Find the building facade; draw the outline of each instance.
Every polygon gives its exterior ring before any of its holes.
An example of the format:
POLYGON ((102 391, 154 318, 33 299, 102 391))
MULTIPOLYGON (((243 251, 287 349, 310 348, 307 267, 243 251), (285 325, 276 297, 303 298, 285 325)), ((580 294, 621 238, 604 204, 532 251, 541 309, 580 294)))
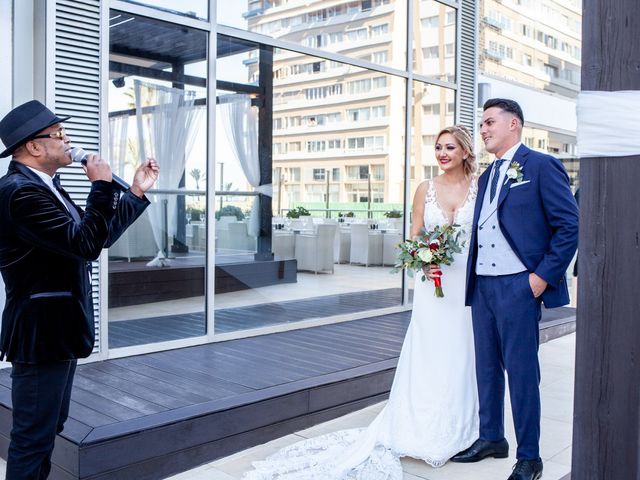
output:
MULTIPOLYGON (((525 128, 523 134, 523 143, 532 148, 549 153, 561 159, 568 171, 573 185, 577 186, 576 116, 575 111, 576 100, 580 89, 582 0, 482 0, 479 4, 479 103, 493 96, 512 96, 522 104, 525 115, 525 128)), ((484 154, 480 159, 486 164, 490 159, 484 154)))

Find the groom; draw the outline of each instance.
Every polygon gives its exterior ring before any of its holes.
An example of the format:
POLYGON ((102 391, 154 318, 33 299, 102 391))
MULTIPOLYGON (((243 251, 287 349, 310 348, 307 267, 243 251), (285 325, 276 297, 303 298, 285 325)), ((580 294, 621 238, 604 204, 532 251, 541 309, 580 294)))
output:
POLYGON ((568 176, 561 162, 551 156, 531 150, 520 142, 524 121, 521 108, 515 101, 506 99, 490 99, 485 103, 480 132, 487 151, 496 155, 496 161, 480 176, 467 271, 466 304, 472 307, 479 400, 480 438, 469 448, 453 457, 453 462, 476 462, 486 457, 507 458, 509 447, 504 435, 504 421, 505 369, 508 375, 510 396, 517 441, 517 462, 508 480, 536 480, 542 477, 542 463, 539 452, 540 422, 541 413, 539 388, 540 374, 538 358, 539 326, 542 301, 548 309, 569 303, 565 273, 577 247, 578 233, 578 209, 570 190, 568 176))

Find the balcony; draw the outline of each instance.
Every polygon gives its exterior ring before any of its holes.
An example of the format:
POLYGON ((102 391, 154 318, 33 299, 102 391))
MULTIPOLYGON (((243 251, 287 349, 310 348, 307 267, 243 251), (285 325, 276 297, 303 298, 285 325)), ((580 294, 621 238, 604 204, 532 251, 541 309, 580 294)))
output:
POLYGON ((496 19, 486 16, 485 15, 482 19, 483 23, 484 23, 495 31, 500 32, 502 31, 503 25, 496 19))

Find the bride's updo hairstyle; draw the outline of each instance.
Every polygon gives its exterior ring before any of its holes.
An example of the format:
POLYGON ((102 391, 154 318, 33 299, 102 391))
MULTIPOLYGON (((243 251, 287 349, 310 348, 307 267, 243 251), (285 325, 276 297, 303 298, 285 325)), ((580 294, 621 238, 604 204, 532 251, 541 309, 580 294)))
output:
POLYGON ((478 169, 475 155, 473 152, 473 143, 471 135, 468 129, 463 125, 455 125, 443 129, 438 133, 436 143, 443 134, 448 133, 452 135, 465 152, 466 156, 464 160, 463 166, 465 174, 469 177, 473 176, 478 169))

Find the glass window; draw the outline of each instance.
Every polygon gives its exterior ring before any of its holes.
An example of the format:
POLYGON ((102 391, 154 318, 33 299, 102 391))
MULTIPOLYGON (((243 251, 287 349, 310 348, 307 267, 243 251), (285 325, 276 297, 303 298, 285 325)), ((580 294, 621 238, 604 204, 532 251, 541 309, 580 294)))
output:
POLYGON ((383 180, 385 179, 384 172, 384 165, 373 165, 371 166, 372 176, 374 180, 383 180))
POLYGON ((388 34, 389 32, 389 23, 385 23, 380 25, 375 25, 371 27, 371 35, 372 37, 376 37, 388 34))
POLYGON ((419 13, 420 17, 420 27, 415 29, 413 41, 415 55, 413 68, 416 72, 431 78, 448 81, 455 78, 456 68, 456 51, 455 47, 457 35, 456 9, 434 0, 423 0, 420 4, 419 13))
POLYGON ((323 141, 308 141, 307 144, 307 152, 321 152, 325 150, 326 150, 326 142, 322 140, 323 141))
POLYGON ((385 64, 387 63, 388 53, 385 49, 384 51, 374 52, 371 57, 371 61, 374 63, 381 64, 385 64))
POLYGON ((321 180, 325 180, 326 172, 326 170, 321 168, 319 169, 313 169, 313 180, 317 180, 317 181, 321 180))
MULTIPOLYGON (((206 335, 205 304, 205 260, 207 253, 207 136, 206 132, 207 32, 150 18, 112 10, 110 16, 108 94, 110 160, 113 171, 125 179, 130 179, 137 165, 147 157, 156 157, 163 171, 154 188, 147 194, 152 204, 108 250, 109 287, 108 291, 109 349, 118 348, 206 335)), ((196 9, 199 2, 182 2, 196 9)))
MULTIPOLYGON (((271 203, 271 214, 285 228, 272 230, 269 241, 259 242, 270 246, 275 259, 282 262, 283 271, 292 282, 266 287, 244 280, 244 291, 216 292, 214 313, 216 333, 268 326, 284 321, 281 315, 264 315, 266 305, 281 305, 296 314, 289 321, 351 313, 400 304, 402 278, 388 273, 395 256, 392 250, 368 266, 367 275, 372 280, 354 288, 363 267, 356 256, 352 259, 345 246, 351 243, 349 221, 338 231, 339 245, 335 247, 335 230, 325 248, 336 248, 327 257, 329 262, 318 266, 319 273, 315 275, 315 248, 304 243, 315 239, 316 227, 325 223, 337 227, 344 214, 353 211, 353 222, 387 222, 384 213, 391 210, 402 210, 404 202, 404 136, 405 120, 401 107, 392 113, 391 105, 401 105, 406 91, 405 79, 275 48, 271 59, 266 47, 219 35, 218 68, 226 81, 253 93, 257 109, 263 108, 260 96, 271 95, 273 111, 257 110, 266 118, 272 147, 259 154, 260 162, 270 161, 274 191, 271 203), (261 67, 287 75, 272 75, 272 90, 263 92, 259 84, 261 67), (328 65, 321 75, 290 67, 319 64, 328 65), (335 299, 330 308, 317 309, 319 295, 332 295, 335 299), (238 315, 235 308, 255 309, 261 314, 250 317, 238 315), (311 214, 312 220, 296 217, 301 206, 311 214), (270 116, 284 120, 277 123, 270 116)), ((246 218, 250 213, 252 188, 235 158, 242 153, 230 147, 226 153, 218 152, 218 161, 223 158, 225 181, 233 179, 232 189, 225 192, 223 203, 238 206, 246 218), (231 196, 235 190, 245 195, 231 196)), ((236 242, 230 242, 221 224, 216 235, 216 260, 249 258, 236 242)), ((392 246, 401 241, 403 233, 396 230, 386 244, 392 246)), ((332 36, 324 32, 313 42, 322 44, 332 36)), ((371 1, 371 13, 385 3, 371 1)), ((388 23, 372 16, 371 23, 388 23)), ((331 7, 326 7, 327 19, 332 15, 331 7)), ((248 132, 235 132, 245 139, 248 132)), ((221 114, 217 119, 223 124, 225 117, 221 114)))
POLYGON ((413 118, 414 126, 413 130, 414 134, 411 162, 411 190, 413 193, 422 180, 433 178, 439 172, 434 149, 437 135, 442 128, 455 124, 455 94, 454 90, 415 81, 413 94, 414 98, 413 118))
POLYGON ((388 77, 384 76, 373 77, 373 88, 376 89, 385 88, 387 85, 387 78, 388 77))
POLYGON ((275 2, 268 0, 260 0, 245 2, 233 2, 218 0, 217 5, 217 23, 265 35, 314 48, 321 49, 357 58, 361 58, 402 69, 406 68, 406 32, 407 4, 406 0, 352 0, 330 5, 325 2, 275 2), (372 58, 372 47, 382 47, 381 42, 390 42, 396 47, 393 53, 379 54, 372 58))

